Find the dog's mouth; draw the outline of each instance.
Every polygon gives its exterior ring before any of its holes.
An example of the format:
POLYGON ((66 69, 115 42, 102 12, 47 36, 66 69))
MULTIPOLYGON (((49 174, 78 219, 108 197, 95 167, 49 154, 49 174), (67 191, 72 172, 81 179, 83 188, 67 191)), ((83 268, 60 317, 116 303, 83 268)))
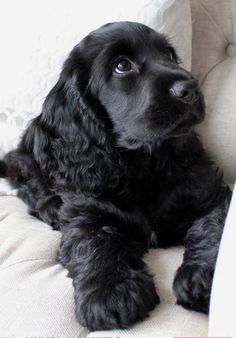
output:
POLYGON ((180 138, 186 137, 192 130, 192 126, 183 126, 178 128, 178 123, 176 123, 176 124, 172 126, 167 130, 166 130, 161 133, 160 131, 155 133, 152 133, 152 135, 147 137, 142 138, 138 137, 130 137, 128 136, 119 140, 119 145, 123 147, 131 150, 135 150, 140 148, 144 148, 150 153, 152 153, 154 149, 160 147, 163 142, 169 139, 180 138))
POLYGON ((145 148, 151 153, 154 149, 160 147, 162 143, 171 139, 178 139, 187 137, 195 125, 200 123, 204 119, 205 111, 204 100, 200 98, 191 105, 174 105, 162 109, 153 107, 149 107, 148 112, 137 120, 136 123, 137 128, 135 134, 124 126, 124 131, 118 139, 118 145, 127 149, 131 149, 145 148))
POLYGON ((134 149, 143 148, 147 149, 150 153, 156 148, 161 146, 164 142, 170 139, 178 139, 186 137, 192 132, 194 125, 200 123, 203 119, 204 113, 200 114, 196 113, 196 117, 194 114, 190 114, 186 113, 180 118, 165 125, 161 124, 161 125, 155 127, 155 125, 147 128, 147 133, 143 137, 131 135, 127 135, 118 141, 120 146, 130 149, 134 149))
POLYGON ((163 137, 163 141, 169 139, 185 137, 186 136, 192 131, 193 127, 194 126, 189 125, 187 126, 180 126, 180 127, 175 129, 171 132, 167 134, 166 133, 166 137, 163 137))

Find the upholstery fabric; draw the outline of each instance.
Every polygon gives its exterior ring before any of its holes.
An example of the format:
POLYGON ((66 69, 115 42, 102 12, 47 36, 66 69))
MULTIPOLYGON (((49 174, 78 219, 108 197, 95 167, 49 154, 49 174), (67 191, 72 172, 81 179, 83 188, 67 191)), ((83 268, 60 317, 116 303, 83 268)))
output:
POLYGON ((60 239, 60 233, 52 230, 49 226, 29 215, 23 202, 14 196, 0 196, 0 294, 1 299, 0 312, 0 336, 7 336, 17 337, 34 336, 85 336, 88 332, 76 322, 74 314, 74 307, 72 285, 71 279, 66 277, 67 273, 60 265, 56 263, 56 254, 60 239))
POLYGON ((236 4, 235 0, 199 0, 197 1, 191 0, 192 18, 192 72, 200 81, 205 96, 207 113, 205 121, 200 125, 199 129, 204 144, 220 166, 224 171, 226 181, 232 183, 234 182, 236 175, 236 154, 235 150, 236 146, 235 128, 236 124, 236 97, 235 93, 236 83, 236 4))

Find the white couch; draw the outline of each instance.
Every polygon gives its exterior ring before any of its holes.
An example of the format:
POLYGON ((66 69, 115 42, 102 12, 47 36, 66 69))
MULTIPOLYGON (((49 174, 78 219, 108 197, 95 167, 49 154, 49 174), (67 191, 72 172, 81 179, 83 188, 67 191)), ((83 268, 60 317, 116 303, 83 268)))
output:
MULTIPOLYGON (((47 2, 24 0, 18 2, 9 0, 0 4, 0 38, 2 50, 0 57, 0 151, 1 155, 15 146, 21 133, 28 121, 40 111, 40 107, 46 94, 55 82, 62 62, 74 44, 91 30, 106 22, 120 20, 141 21, 169 35, 180 55, 186 68, 192 71, 199 80, 206 98, 207 114, 206 120, 199 129, 205 145, 224 170, 227 183, 233 183, 236 176, 236 45, 236 2, 232 0, 141 0, 132 1, 120 0, 118 2, 105 0, 80 2, 76 0, 63 1, 53 0, 47 2)), ((236 253, 234 246, 236 231, 233 225, 236 219, 236 195, 230 210, 223 237, 213 285, 210 318, 203 314, 188 311, 176 305, 171 287, 175 270, 182 263, 183 247, 168 249, 152 250, 145 258, 154 278, 162 303, 151 313, 149 318, 128 330, 118 330, 106 332, 89 332, 75 321, 72 282, 67 276, 67 271, 57 264, 55 258, 60 239, 60 232, 52 231, 49 226, 27 214, 26 206, 18 199, 5 181, 1 180, 0 186, 0 336, 23 337, 146 337, 203 336, 211 335, 216 336, 236 336, 236 327, 231 306, 236 302, 234 291, 235 279, 232 267, 236 253)))

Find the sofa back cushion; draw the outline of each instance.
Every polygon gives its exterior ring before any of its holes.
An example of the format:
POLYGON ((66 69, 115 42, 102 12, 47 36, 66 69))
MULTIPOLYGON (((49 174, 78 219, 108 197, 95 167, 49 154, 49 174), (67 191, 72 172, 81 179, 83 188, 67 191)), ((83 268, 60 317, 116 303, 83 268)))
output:
POLYGON ((206 0, 191 1, 192 19, 192 72, 199 80, 205 95, 206 107, 206 119, 198 128, 206 147, 219 164, 224 171, 225 180, 230 183, 235 181, 236 177, 236 23, 236 0, 216 0, 212 1, 206 0))

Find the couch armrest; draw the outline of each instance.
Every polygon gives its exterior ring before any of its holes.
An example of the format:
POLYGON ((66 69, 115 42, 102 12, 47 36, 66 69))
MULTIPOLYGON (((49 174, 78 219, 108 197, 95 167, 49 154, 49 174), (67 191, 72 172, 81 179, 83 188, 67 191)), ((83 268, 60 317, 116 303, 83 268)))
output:
POLYGON ((236 337, 235 303, 236 305, 236 266, 235 262, 236 254, 236 184, 234 190, 234 191, 226 221, 218 255, 215 273, 212 290, 209 324, 209 336, 236 337))

